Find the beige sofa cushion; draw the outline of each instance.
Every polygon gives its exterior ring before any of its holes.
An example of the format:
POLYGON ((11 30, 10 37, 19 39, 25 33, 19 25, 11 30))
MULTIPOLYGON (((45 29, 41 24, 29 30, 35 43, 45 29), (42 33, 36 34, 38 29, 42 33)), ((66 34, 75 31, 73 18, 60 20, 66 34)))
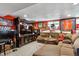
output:
POLYGON ((69 33, 65 35, 67 37, 71 39, 72 39, 72 34, 69 34, 69 33))
POLYGON ((48 33, 41 33, 40 35, 43 37, 49 37, 50 34, 48 33))
POLYGON ((41 33, 37 38, 37 40, 47 40, 49 37, 49 33, 41 33))
POLYGON ((54 41, 58 39, 53 38, 48 38, 47 42, 48 41, 54 41))
POLYGON ((59 41, 58 45, 64 47, 69 48, 73 48, 72 44, 68 44, 60 42, 59 41))
POLYGON ((53 45, 47 44, 41 48, 34 53, 33 55, 36 56, 74 56, 73 48, 64 46, 58 45, 53 45))
POLYGON ((52 38, 56 38, 57 39, 59 35, 59 33, 52 33, 51 36, 52 38))
POLYGON ((72 48, 61 47, 61 56, 74 56, 74 53, 72 48))
POLYGON ((59 53, 59 49, 60 51, 59 46, 55 45, 50 45, 48 44, 44 46, 33 54, 33 55, 38 56, 59 56, 60 52, 59 53))
POLYGON ((73 48, 71 44, 65 44, 63 43, 62 47, 71 48, 73 48))
POLYGON ((48 40, 48 37, 45 37, 39 36, 38 35, 37 40, 48 40))
POLYGON ((39 35, 37 38, 37 40, 41 40, 43 37, 39 35))
POLYGON ((64 36, 70 38, 72 42, 74 42, 78 36, 77 34, 67 34, 64 36))

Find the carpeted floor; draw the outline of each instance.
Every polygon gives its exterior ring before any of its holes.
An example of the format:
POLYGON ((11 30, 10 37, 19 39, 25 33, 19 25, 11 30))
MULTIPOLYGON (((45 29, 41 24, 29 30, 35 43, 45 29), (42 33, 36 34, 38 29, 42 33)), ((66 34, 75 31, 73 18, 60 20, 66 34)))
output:
POLYGON ((8 56, 32 56, 35 51, 36 51, 44 45, 45 44, 39 43, 36 41, 33 42, 28 44, 26 44, 26 45, 22 47, 17 49, 17 51, 9 53, 9 54, 6 55, 8 56))

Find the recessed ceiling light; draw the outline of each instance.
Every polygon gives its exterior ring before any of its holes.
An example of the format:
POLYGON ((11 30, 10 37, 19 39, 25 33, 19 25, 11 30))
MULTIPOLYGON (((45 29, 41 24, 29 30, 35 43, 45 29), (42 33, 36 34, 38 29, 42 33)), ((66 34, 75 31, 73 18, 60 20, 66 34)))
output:
POLYGON ((26 15, 24 15, 24 17, 29 17, 26 15))
POLYGON ((72 15, 70 14, 66 15, 69 17, 72 15))
POLYGON ((77 5, 79 3, 73 3, 73 5, 77 5))

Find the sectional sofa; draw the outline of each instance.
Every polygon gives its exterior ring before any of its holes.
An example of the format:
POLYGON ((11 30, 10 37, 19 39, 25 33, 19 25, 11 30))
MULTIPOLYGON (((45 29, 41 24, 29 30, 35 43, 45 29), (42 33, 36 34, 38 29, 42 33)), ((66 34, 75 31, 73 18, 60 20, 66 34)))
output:
MULTIPOLYGON (((51 38, 53 38, 50 40, 50 37, 49 36, 49 35, 45 37, 44 38, 41 34, 37 39, 38 42, 43 40, 43 43, 47 43, 46 44, 34 53, 33 56, 74 56, 75 54, 73 45, 78 36, 76 35, 78 34, 65 34, 65 40, 61 42, 62 41, 58 42, 60 41, 57 41, 58 33, 54 34, 56 35, 52 34, 51 38), (54 38, 56 43, 57 42, 59 44, 52 44, 54 43, 48 44, 49 40, 53 42, 54 38), (55 36, 56 36, 57 37, 55 37, 55 36), (44 42, 44 40, 45 40, 45 41, 44 42)), ((43 36, 45 34, 46 35, 48 34, 44 33, 43 36)))

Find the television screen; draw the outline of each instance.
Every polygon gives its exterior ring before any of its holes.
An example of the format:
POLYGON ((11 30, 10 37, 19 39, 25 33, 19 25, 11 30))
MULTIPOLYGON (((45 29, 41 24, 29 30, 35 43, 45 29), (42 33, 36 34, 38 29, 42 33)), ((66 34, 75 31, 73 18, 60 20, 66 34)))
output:
POLYGON ((69 31, 75 29, 75 19, 68 19, 66 20, 62 20, 61 23, 61 30, 69 31))

